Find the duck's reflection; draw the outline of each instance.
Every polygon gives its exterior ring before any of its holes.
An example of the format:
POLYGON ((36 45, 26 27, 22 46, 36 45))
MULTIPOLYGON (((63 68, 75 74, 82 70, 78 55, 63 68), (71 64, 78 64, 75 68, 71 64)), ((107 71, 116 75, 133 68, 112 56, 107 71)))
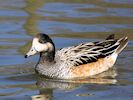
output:
POLYGON ((32 96, 32 98, 31 96, 32 100, 52 100, 52 98, 53 90, 51 89, 40 89, 40 94, 32 96))
POLYGON ((45 2, 45 0, 27 0, 25 1, 26 3, 26 7, 24 8, 25 12, 29 15, 27 19, 26 20, 25 25, 24 23, 24 28, 27 32, 28 35, 33 35, 39 32, 39 30, 37 26, 37 24, 40 19, 40 15, 38 13, 37 15, 37 10, 43 6, 44 6, 45 2))
POLYGON ((116 84, 117 80, 114 78, 118 75, 117 74, 115 69, 111 69, 107 71, 98 75, 92 77, 87 79, 73 80, 59 80, 47 79, 43 77, 39 77, 38 75, 37 79, 37 83, 36 84, 39 89, 40 89, 40 93, 37 95, 32 96, 32 100, 52 100, 53 96, 52 97, 53 93, 53 89, 69 90, 71 90, 77 88, 82 85, 85 84, 116 84))

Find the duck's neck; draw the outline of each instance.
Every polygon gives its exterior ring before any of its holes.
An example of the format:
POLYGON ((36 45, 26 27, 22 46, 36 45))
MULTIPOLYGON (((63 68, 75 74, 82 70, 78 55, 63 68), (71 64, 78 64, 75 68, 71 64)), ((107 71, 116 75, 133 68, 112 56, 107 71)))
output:
POLYGON ((49 46, 49 50, 46 52, 40 52, 40 56, 39 61, 38 63, 51 64, 53 61, 54 63, 55 53, 55 46, 53 42, 52 43, 52 39, 50 42, 52 45, 53 46, 49 46))
POLYGON ((49 52, 41 52, 40 55, 39 63, 50 63, 54 62, 55 52, 56 51, 53 51, 49 52))

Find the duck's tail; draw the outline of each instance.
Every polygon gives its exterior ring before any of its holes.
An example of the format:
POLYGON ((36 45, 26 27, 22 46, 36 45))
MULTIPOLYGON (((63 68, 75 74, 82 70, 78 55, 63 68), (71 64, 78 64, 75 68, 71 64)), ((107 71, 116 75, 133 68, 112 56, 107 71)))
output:
POLYGON ((128 42, 128 37, 124 37, 119 39, 118 40, 119 45, 115 51, 116 54, 118 54, 127 46, 128 42))
MULTIPOLYGON (((127 46, 128 42, 128 37, 122 37, 124 38, 116 39, 118 41, 116 43, 120 44, 119 45, 116 49, 114 53, 114 54, 118 54, 127 46)), ((115 36, 116 35, 112 34, 110 35, 105 39, 107 40, 114 39, 115 41, 115 36)))

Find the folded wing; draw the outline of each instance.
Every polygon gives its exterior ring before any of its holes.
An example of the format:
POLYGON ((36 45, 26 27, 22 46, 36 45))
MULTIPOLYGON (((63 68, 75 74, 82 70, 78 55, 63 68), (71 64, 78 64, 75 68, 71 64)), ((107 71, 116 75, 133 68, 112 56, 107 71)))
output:
POLYGON ((120 47, 121 42, 122 40, 123 42, 124 38, 118 39, 113 39, 113 36, 110 36, 103 41, 84 43, 80 44, 76 46, 72 46, 67 48, 64 48, 58 51, 57 50, 56 56, 59 57, 60 60, 69 66, 77 66, 93 62, 96 62, 99 58, 103 58, 108 56, 116 52, 120 47))

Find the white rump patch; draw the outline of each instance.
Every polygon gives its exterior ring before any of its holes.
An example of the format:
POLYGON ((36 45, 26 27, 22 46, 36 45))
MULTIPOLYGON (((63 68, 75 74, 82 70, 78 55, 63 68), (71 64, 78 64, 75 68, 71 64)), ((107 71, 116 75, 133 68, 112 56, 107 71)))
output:
POLYGON ((114 53, 111 55, 111 56, 114 61, 116 61, 118 54, 114 53))

